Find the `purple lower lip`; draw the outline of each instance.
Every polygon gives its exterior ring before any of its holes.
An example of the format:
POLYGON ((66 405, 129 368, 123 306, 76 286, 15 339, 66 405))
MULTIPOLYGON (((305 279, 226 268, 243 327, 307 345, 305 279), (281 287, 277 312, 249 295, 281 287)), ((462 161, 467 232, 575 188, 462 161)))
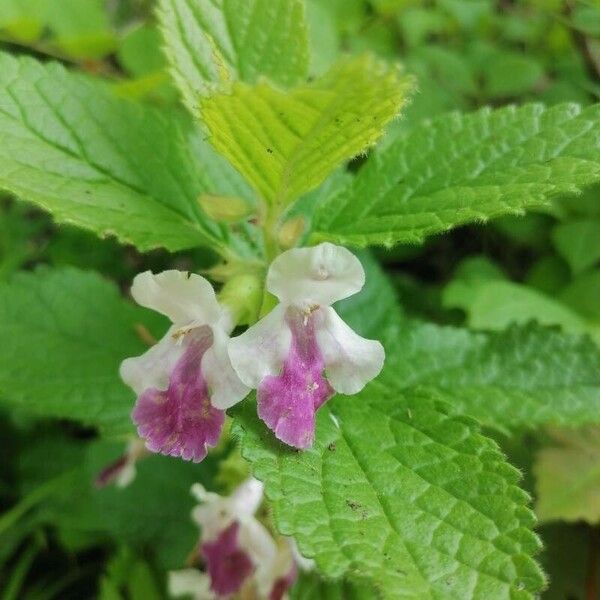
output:
POLYGON ((220 596, 225 596, 235 593, 240 589, 246 578, 250 576, 254 570, 254 565, 245 551, 241 549, 238 542, 239 524, 234 522, 221 532, 215 540, 202 544, 201 552, 206 562, 208 572, 211 579, 211 589, 220 596))
POLYGON ((258 391, 258 415, 274 432, 277 438, 294 447, 303 449, 311 446, 314 439, 316 410, 321 406, 335 393, 322 374, 324 369, 324 360, 316 342, 315 327, 315 319, 319 315, 315 312, 308 315, 297 309, 289 309, 286 318, 292 334, 292 340, 289 352, 280 375, 267 377, 262 381, 258 391))
POLYGON ((224 411, 218 410, 211 405, 207 387, 201 372, 201 359, 212 343, 212 336, 201 328, 187 335, 185 352, 175 366, 170 376, 168 389, 164 391, 153 388, 145 390, 139 397, 131 417, 137 426, 139 435, 144 439, 150 451, 198 462, 204 459, 210 447, 215 446, 220 436, 225 417, 224 411))

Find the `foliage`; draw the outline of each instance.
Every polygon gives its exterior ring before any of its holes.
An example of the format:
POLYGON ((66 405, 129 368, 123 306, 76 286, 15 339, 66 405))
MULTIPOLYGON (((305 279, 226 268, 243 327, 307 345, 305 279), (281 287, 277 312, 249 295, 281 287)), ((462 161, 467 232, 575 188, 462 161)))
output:
POLYGON ((590 2, 538 2, 350 0, 63 0, 59 11, 50 0, 4 0, 0 6, 0 430, 5 459, 0 467, 0 586, 2 598, 166 599, 168 571, 186 567, 196 548, 198 532, 190 519, 192 483, 227 493, 250 471, 265 483, 267 502, 261 518, 269 527, 293 538, 316 569, 301 573, 290 598, 369 598, 504 599, 589 597, 599 516, 598 432, 600 425, 600 46, 597 39, 600 10, 590 2), (271 309, 273 299, 263 287, 267 267, 284 249, 323 241, 349 246, 357 253, 367 273, 364 289, 335 308, 357 333, 383 342, 387 358, 381 375, 355 396, 337 395, 318 411, 315 446, 297 453, 276 440, 257 416, 252 396, 230 411, 225 438, 200 465, 160 456, 140 458, 135 479, 126 489, 93 485, 100 472, 123 454, 132 436, 133 395, 118 377, 121 360, 140 354, 165 333, 167 321, 131 303, 127 290, 137 272, 173 268, 202 273, 224 288, 222 298, 237 298, 230 285, 241 275, 259 280, 261 307, 242 289, 244 324, 271 309), (573 560, 557 560, 564 546, 573 560))

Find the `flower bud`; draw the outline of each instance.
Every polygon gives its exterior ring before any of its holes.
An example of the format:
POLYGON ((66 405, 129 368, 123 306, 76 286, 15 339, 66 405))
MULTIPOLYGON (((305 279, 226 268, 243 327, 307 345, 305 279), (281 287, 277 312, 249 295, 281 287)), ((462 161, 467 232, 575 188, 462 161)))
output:
POLYGON ((219 263, 203 271, 202 274, 214 281, 225 283, 232 279, 241 275, 252 275, 261 278, 264 276, 264 265, 258 259, 254 260, 248 260, 243 259, 239 260, 230 260, 219 263))
POLYGON ((240 274, 229 280, 223 287, 219 295, 219 299, 220 303, 228 308, 233 315, 235 323, 240 324, 246 324, 254 322, 259 312, 263 293, 263 287, 261 279, 255 274, 240 274))
POLYGON ((280 228, 278 234, 278 242, 283 249, 288 249, 296 246, 301 237, 305 231, 306 226, 306 222, 305 218, 301 216, 297 216, 284 223, 280 228))
POLYGON ((230 223, 238 222, 245 219, 251 215, 253 211, 253 207, 244 199, 236 197, 221 196, 212 194, 201 194, 198 199, 200 206, 207 215, 216 221, 230 223))

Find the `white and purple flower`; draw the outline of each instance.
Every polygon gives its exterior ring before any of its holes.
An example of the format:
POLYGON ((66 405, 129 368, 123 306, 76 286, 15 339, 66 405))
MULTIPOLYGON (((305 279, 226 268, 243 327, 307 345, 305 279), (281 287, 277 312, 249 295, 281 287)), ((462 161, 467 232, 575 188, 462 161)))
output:
POLYGON ((210 599, 223 598, 242 591, 253 592, 252 597, 280 600, 295 580, 297 568, 289 543, 285 540, 278 545, 269 532, 258 520, 255 515, 262 501, 263 493, 262 484, 255 479, 249 479, 236 489, 231 496, 225 497, 206 491, 200 484, 193 486, 192 493, 201 503, 193 510, 193 517, 202 530, 198 552, 206 567, 206 574, 192 568, 172 573, 170 584, 171 594, 192 594, 195 598, 210 599))
POLYGON ((316 412, 336 391, 345 394, 356 394, 381 371, 385 355, 382 345, 377 341, 365 339, 356 334, 337 314, 330 304, 359 292, 365 283, 365 274, 359 260, 347 249, 328 243, 323 243, 315 247, 291 249, 277 257, 270 266, 267 277, 267 289, 281 301, 269 314, 241 335, 229 341, 229 355, 234 369, 245 386, 258 389, 258 415, 281 441, 298 448, 311 447, 314 438, 316 412))
POLYGON ((269 314, 238 337, 229 339, 234 324, 230 312, 219 303, 209 282, 201 276, 172 270, 155 275, 146 271, 135 278, 131 292, 137 303, 168 316, 173 324, 162 339, 142 356, 125 360, 121 366, 121 377, 139 395, 132 416, 148 450, 199 462, 219 439, 227 409, 243 399, 251 388, 258 389, 258 415, 281 441, 300 449, 311 447, 314 439, 316 411, 335 393, 356 394, 381 371, 385 352, 379 341, 361 338, 337 314, 330 304, 359 292, 364 285, 365 273, 358 259, 345 248, 325 242, 315 247, 291 249, 273 260, 267 275, 266 288, 281 301, 269 314))
POLYGON ((120 369, 121 377, 138 395, 132 417, 149 450, 198 462, 206 456, 209 447, 216 445, 224 423, 226 409, 243 399, 249 390, 238 378, 229 361, 227 347, 233 323, 228 311, 219 305, 211 284, 201 276, 173 270, 155 275, 148 271, 136 276, 130 293, 138 304, 161 313, 171 319, 172 325, 162 339, 142 356, 125 360, 120 369))

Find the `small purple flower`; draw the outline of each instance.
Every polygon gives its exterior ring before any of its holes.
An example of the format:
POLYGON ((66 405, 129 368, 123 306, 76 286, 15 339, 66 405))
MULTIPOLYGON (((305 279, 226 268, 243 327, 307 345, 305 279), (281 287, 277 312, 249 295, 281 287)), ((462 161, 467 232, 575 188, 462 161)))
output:
POLYGON ((224 410, 243 399, 248 391, 234 372, 227 355, 227 345, 232 325, 228 312, 220 306, 209 282, 197 275, 171 270, 155 275, 148 271, 135 277, 131 292, 138 304, 158 311, 170 318, 173 324, 162 339, 142 356, 125 360, 120 369, 121 377, 138 395, 132 417, 149 450, 198 462, 206 456, 209 447, 216 445, 221 432, 225 416, 224 410))
POLYGON ((201 529, 201 537, 200 550, 207 563, 207 570, 211 580, 211 589, 221 596, 237 592, 251 575, 259 588, 271 587, 271 568, 277 557, 277 546, 267 529, 256 519, 255 514, 262 502, 263 494, 262 484, 257 479, 249 479, 241 485, 227 498, 207 491, 199 484, 193 486, 192 493, 201 502, 193 511, 193 517, 201 529))
POLYGON ((201 545, 201 553, 206 562, 207 570, 211 580, 211 588, 217 595, 226 596, 239 591, 245 580, 254 572, 254 564, 247 553, 239 546, 239 535, 240 523, 235 521, 222 531, 214 541, 206 542, 201 545))
POLYGON ((337 314, 330 304, 359 292, 364 285, 365 274, 359 260, 347 249, 327 242, 312 248, 298 248, 287 251, 274 260, 267 275, 267 289, 281 301, 268 315, 241 335, 230 340, 228 349, 232 365, 242 382, 247 386, 258 390, 258 414, 281 441, 298 448, 308 448, 314 443, 315 413, 334 393, 355 394, 380 373, 385 355, 382 345, 377 341, 365 339, 356 334, 337 314))
POLYGON ((192 516, 201 529, 199 549, 206 566, 206 574, 192 568, 169 573, 169 589, 172 595, 190 595, 196 600, 216 600, 220 598, 228 598, 232 595, 273 600, 282 600, 296 579, 299 566, 304 570, 312 569, 312 563, 298 554, 292 539, 279 537, 277 543, 266 528, 258 521, 255 514, 262 502, 264 488, 258 480, 250 478, 238 487, 230 496, 226 497, 207 491, 199 484, 192 486, 192 493, 200 503, 193 511, 192 516))

